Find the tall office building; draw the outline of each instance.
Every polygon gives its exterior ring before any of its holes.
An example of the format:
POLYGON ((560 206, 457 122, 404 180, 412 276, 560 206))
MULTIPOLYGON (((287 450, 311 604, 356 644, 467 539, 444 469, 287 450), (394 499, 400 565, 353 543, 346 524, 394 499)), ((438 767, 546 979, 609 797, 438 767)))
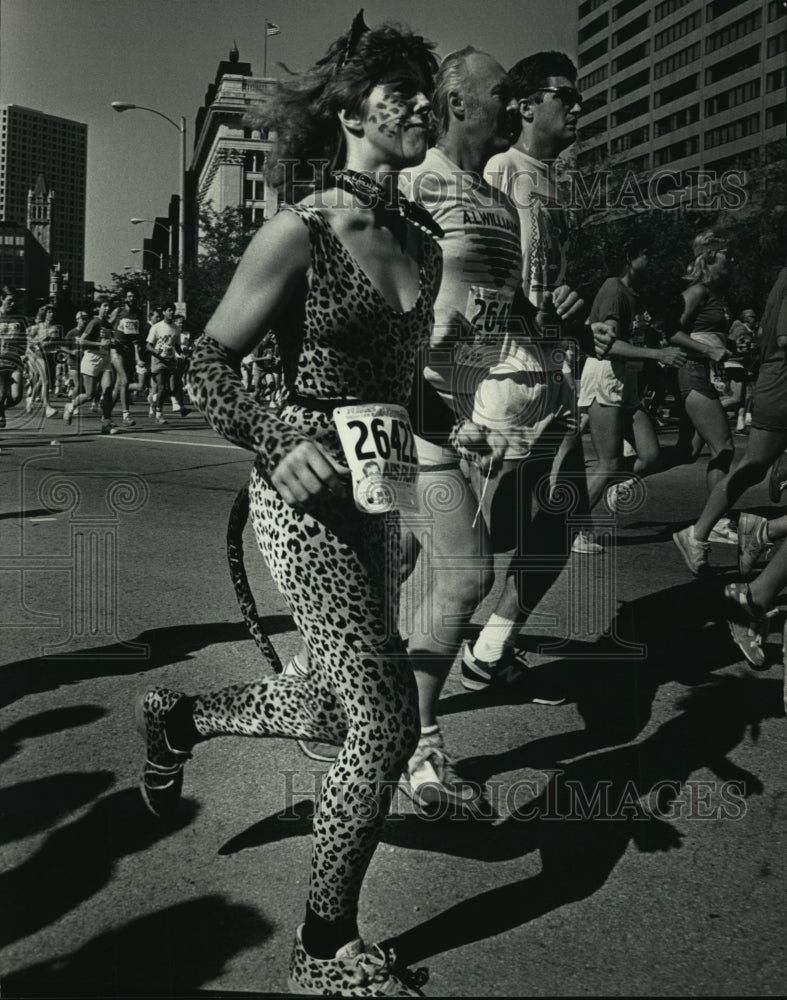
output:
POLYGON ((240 61, 237 48, 233 46, 228 59, 219 64, 214 82, 208 89, 195 121, 195 137, 191 176, 197 209, 208 205, 220 212, 228 207, 244 209, 251 224, 259 225, 278 211, 277 193, 266 184, 263 171, 266 157, 273 146, 268 136, 249 126, 245 119, 248 112, 272 88, 274 81, 252 76, 251 64, 240 61))
POLYGON ((48 248, 53 266, 60 266, 61 273, 68 275, 68 282, 75 297, 82 296, 84 277, 85 222, 87 161, 87 125, 16 105, 10 105, 0 110, 0 218, 7 223, 25 224, 28 213, 28 193, 36 188, 37 180, 42 173, 52 194, 51 216, 48 233, 48 248))
POLYGON ((638 173, 662 169, 723 171, 732 168, 748 168, 785 157, 787 17, 784 0, 581 0, 578 6, 578 48, 579 86, 590 107, 581 120, 583 143, 579 156, 579 167, 592 167, 608 157, 638 173))

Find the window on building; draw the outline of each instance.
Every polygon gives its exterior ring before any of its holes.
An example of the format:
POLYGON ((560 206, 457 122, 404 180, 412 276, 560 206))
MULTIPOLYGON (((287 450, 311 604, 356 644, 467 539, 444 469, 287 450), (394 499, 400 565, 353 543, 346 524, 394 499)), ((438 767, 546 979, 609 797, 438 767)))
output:
POLYGON ((746 117, 733 122, 727 123, 705 132, 705 150, 751 135, 760 130, 760 114, 757 112, 746 117))
POLYGON ((696 155, 699 151, 699 138, 696 136, 691 136, 654 151, 653 156, 653 163, 654 167, 659 167, 677 160, 696 155))
POLYGON ((582 133, 583 139, 588 140, 607 133, 608 129, 608 122, 606 114, 590 122, 583 121, 582 128, 582 133))
POLYGON ((579 29, 578 36, 578 43, 581 44, 591 38, 603 29, 607 27, 609 20, 608 11, 602 14, 587 25, 579 29))
POLYGON ((650 164, 650 156, 648 153, 626 160, 624 165, 633 173, 638 174, 648 169, 650 164))
POLYGON ((655 9, 655 21, 659 21, 692 1, 693 0, 663 0, 663 2, 657 3, 655 9))
POLYGON ((767 11, 767 17, 768 23, 770 23, 778 18, 787 16, 787 7, 782 0, 769 0, 767 11))
POLYGON ((598 58, 608 51, 608 40, 604 38, 583 53, 579 53, 578 60, 579 67, 586 65, 598 58))
POLYGON ((722 173, 727 170, 745 170, 754 167, 758 165, 758 156, 756 150, 749 150, 744 152, 710 161, 706 161, 705 169, 709 171, 714 171, 718 174, 722 173))
POLYGON ((617 154, 627 150, 648 141, 650 137, 650 126, 647 124, 624 134, 616 137, 611 142, 611 152, 617 154))
POLYGON ((612 123, 613 127, 620 126, 649 111, 650 107, 650 98, 646 96, 630 103, 616 111, 612 116, 612 123))
POLYGON ((691 93, 695 92, 699 86, 699 74, 695 73, 689 75, 678 81, 662 88, 654 92, 654 107, 659 107, 672 101, 691 93))
POLYGON ((760 79, 755 79, 723 92, 705 101, 705 116, 708 117, 760 97, 760 79))
POLYGON ((771 57, 778 54, 784 53, 787 49, 787 33, 783 32, 780 32, 767 40, 767 57, 771 57))
POLYGON ((613 47, 623 44, 647 28, 650 20, 650 14, 647 12, 633 20, 617 31, 613 35, 612 43, 613 47))
POLYGON ((784 89, 787 84, 787 68, 782 67, 774 71, 769 72, 766 76, 766 92, 769 93, 778 90, 784 89))
POLYGON ((607 0, 585 0, 579 7, 578 15, 580 19, 584 18, 601 6, 607 0))
POLYGON ((701 52, 701 46, 700 42, 696 42, 691 45, 656 63, 654 67, 654 78, 657 79, 670 74, 676 70, 700 58, 701 52))
POLYGON ((760 63, 760 44, 752 46, 705 69, 705 84, 714 84, 740 71, 753 68, 760 63))
POLYGON ((615 100, 626 95, 643 86, 647 85, 650 79, 650 70, 647 68, 634 74, 623 80, 611 89, 612 100, 615 100))
POLYGON ((695 11, 655 35, 654 47, 656 51, 689 34, 698 30, 702 22, 702 16, 701 11, 695 11))
POLYGON ((581 92, 585 92, 605 80, 608 74, 608 65, 602 65, 595 70, 583 77, 579 78, 578 82, 578 86, 581 92))
POLYGON ((765 123, 767 129, 778 125, 784 125, 787 120, 787 105, 782 103, 766 109, 766 118, 765 123))
POLYGON ((706 38, 705 49, 706 54, 713 53, 737 40, 758 29, 762 26, 762 11, 755 11, 731 23, 718 31, 712 33, 706 38))
POLYGON ((613 21, 623 17, 641 5, 646 0, 621 0, 613 9, 613 21))
POLYGON ((649 55, 650 49, 650 42, 647 40, 625 51, 623 54, 612 61, 612 72, 613 74, 623 70, 634 64, 643 60, 649 55))
POLYGON ((741 0, 714 0, 706 6, 706 17, 707 21, 713 20, 725 14, 739 6, 741 0))
POLYGON ((654 121, 654 139, 699 121, 700 113, 700 105, 696 104, 689 107, 678 111, 654 121))

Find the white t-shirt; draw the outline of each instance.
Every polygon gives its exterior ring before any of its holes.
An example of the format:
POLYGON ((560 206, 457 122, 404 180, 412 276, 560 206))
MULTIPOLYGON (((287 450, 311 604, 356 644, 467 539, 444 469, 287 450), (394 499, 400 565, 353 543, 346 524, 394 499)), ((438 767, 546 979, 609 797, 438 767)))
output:
MULTIPOLYGON (((440 242, 443 253, 443 278, 435 306, 435 322, 424 377, 459 416, 469 417, 477 424, 503 432, 509 439, 508 459, 525 457, 558 415, 573 410, 572 395, 561 372, 564 356, 557 343, 547 342, 533 325, 513 331, 508 321, 515 292, 521 284, 522 266, 518 212, 505 193, 451 162, 440 149, 432 148, 419 168, 402 173, 403 193, 429 211, 445 233, 440 242)), ((441 461, 443 441, 431 433, 429 442, 418 439, 419 460, 426 466, 441 461)))
POLYGON ((565 208, 561 205, 553 171, 544 163, 512 147, 505 152, 493 156, 488 162, 484 173, 486 180, 507 194, 515 205, 520 223, 523 268, 522 275, 525 293, 534 305, 540 305, 545 291, 552 291, 564 282, 568 236, 568 221, 565 208))
MULTIPOLYGON (((457 167, 440 149, 431 148, 421 166, 402 173, 400 181, 404 196, 427 209, 442 229, 443 274, 434 308, 435 321, 424 369, 424 378, 457 417, 472 417, 476 387, 486 371, 499 361, 505 326, 521 273, 518 220, 506 197, 478 177, 457 167)), ((441 451, 447 437, 425 412, 423 429, 429 436, 429 442, 419 436, 418 451, 422 464, 435 464, 445 459, 441 451)))
MULTIPOLYGON (((175 357, 176 346, 180 344, 180 328, 162 319, 151 327, 146 340, 147 345, 166 362, 172 362, 175 357)), ((154 356, 151 360, 151 369, 161 368, 161 361, 154 356)))

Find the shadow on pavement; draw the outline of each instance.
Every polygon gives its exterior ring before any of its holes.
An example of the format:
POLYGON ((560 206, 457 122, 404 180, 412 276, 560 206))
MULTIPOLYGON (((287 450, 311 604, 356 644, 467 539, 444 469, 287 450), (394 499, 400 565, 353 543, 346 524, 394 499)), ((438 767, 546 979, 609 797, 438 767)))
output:
POLYGON ((756 678, 724 676, 690 691, 678 704, 684 710, 641 743, 583 758, 552 775, 545 789, 500 824, 472 833, 471 824, 426 823, 413 816, 402 822, 386 824, 384 840, 401 846, 488 861, 506 860, 539 850, 543 869, 535 876, 475 895, 385 944, 394 947, 401 961, 407 964, 512 929, 570 902, 585 898, 603 886, 631 844, 641 852, 652 853, 680 848, 683 835, 668 820, 719 822, 740 820, 746 812, 746 797, 764 791, 759 778, 735 765, 728 756, 749 729, 756 740, 762 719, 783 716, 780 682, 756 678), (718 781, 689 781, 693 771, 708 767, 718 781))
MULTIPOLYGON (((738 767, 728 756, 749 732, 756 741, 761 720, 783 716, 781 681, 747 676, 721 676, 690 690, 677 704, 681 712, 639 743, 596 753, 548 773, 546 784, 526 781, 498 783, 497 794, 506 796, 507 818, 498 823, 480 823, 448 817, 432 821, 412 814, 391 816, 383 828, 382 842, 393 846, 494 863, 541 852, 542 869, 540 874, 473 896, 388 942, 406 965, 519 926, 565 904, 585 898, 602 887, 632 843, 643 854, 679 849, 684 835, 670 821, 736 821, 746 815, 746 797, 765 791, 759 777, 738 767), (692 773, 708 768, 717 780, 691 781, 692 773)), ((227 854, 310 833, 314 802, 306 799, 290 807, 287 812, 269 816, 223 845, 220 853, 227 854)))
POLYGON ((0 927, 0 947, 27 936, 47 926, 101 890, 111 880, 118 859, 147 849, 156 842, 186 827, 198 813, 194 802, 185 801, 170 823, 164 824, 147 813, 137 789, 126 789, 99 799, 86 815, 52 832, 37 851, 19 866, 0 875, 0 895, 6 912, 14 917, 0 927))
MULTIPOLYGON (((654 699, 660 686, 672 680, 690 686, 704 682, 713 671, 743 660, 731 639, 723 618, 722 579, 706 584, 696 581, 671 587, 622 604, 610 626, 609 633, 592 642, 571 640, 557 644, 553 638, 522 636, 521 646, 544 653, 552 646, 560 657, 529 670, 530 681, 519 698, 514 687, 501 693, 459 694, 440 701, 441 716, 501 704, 529 703, 540 678, 564 692, 568 701, 574 703, 584 722, 584 730, 560 734, 502 753, 494 771, 515 769, 524 766, 549 766, 563 759, 634 739, 650 721, 654 699), (623 643, 637 643, 644 647, 643 655, 627 658, 623 643)), ((488 775, 464 766, 461 772, 470 779, 485 780, 488 775)), ((545 706, 539 711, 560 711, 545 706)))
MULTIPOLYGON (((133 644, 146 645, 149 651, 146 658, 129 656, 127 644, 118 643, 72 651, 64 654, 29 658, 0 667, 0 708, 24 696, 56 689, 62 686, 100 677, 130 675, 192 658, 192 654, 207 646, 223 643, 243 641, 254 642, 243 622, 207 622, 145 630, 132 640, 133 644)), ((262 616, 261 623, 266 633, 273 635, 294 630, 295 626, 289 614, 262 616)))
POLYGON ((106 792, 113 782, 115 775, 111 772, 102 771, 90 773, 75 772, 57 774, 18 784, 0 790, 0 844, 29 836, 54 825, 65 816, 106 792))
POLYGON ((42 517, 55 515, 64 511, 58 508, 39 508, 19 511, 13 511, 0 513, 0 520, 5 520, 9 519, 20 520, 28 518, 42 517))
POLYGON ((36 964, 3 977, 3 997, 193 997, 202 985, 222 975, 231 957, 264 942, 271 934, 271 925, 250 907, 227 902, 222 896, 206 896, 175 905, 136 919, 96 937, 74 953, 36 964))
POLYGON ((107 709, 94 705, 83 705, 71 707, 47 710, 19 720, 9 726, 0 733, 0 762, 7 760, 18 752, 21 743, 28 739, 49 735, 60 731, 94 722, 107 714, 107 709))

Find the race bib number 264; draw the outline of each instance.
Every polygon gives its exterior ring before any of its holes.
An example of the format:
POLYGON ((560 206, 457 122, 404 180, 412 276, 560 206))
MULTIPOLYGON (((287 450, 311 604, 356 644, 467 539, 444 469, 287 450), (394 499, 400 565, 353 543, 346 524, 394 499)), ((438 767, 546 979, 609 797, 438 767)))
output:
POLYGON ((506 329, 512 303, 512 296, 510 292, 500 291, 481 286, 474 286, 469 290, 466 312, 466 316, 472 327, 476 340, 483 340, 485 336, 504 333, 506 329))

